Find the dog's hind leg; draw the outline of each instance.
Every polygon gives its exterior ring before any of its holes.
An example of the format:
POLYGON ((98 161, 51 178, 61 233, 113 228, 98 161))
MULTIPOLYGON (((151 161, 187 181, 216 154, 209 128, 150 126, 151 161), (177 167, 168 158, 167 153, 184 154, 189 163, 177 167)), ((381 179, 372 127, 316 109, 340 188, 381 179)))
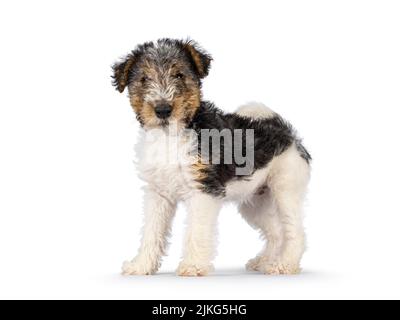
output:
POLYGON ((271 195, 276 206, 280 223, 283 240, 282 246, 278 257, 271 261, 267 261, 259 266, 259 270, 268 274, 297 274, 300 270, 300 261, 305 249, 305 236, 303 226, 303 217, 302 213, 304 197, 309 179, 310 169, 308 163, 301 156, 295 145, 292 145, 289 149, 273 160, 270 171, 268 176, 267 183, 271 191, 271 195))
MULTIPOLYGON (((259 190, 249 201, 240 205, 239 210, 245 220, 255 229, 260 231, 262 237, 266 240, 266 244, 260 253, 254 258, 249 260, 245 267, 249 270, 260 270, 260 266, 275 261, 280 254, 281 247, 283 242, 283 234, 282 227, 277 206, 267 185, 265 185, 263 189, 259 190)), ((276 113, 261 103, 252 102, 238 108, 236 112, 239 115, 249 117, 255 119, 266 119, 276 116, 276 113)))
POLYGON ((275 203, 268 188, 264 188, 260 193, 254 195, 249 202, 242 203, 239 207, 239 211, 244 219, 255 229, 261 233, 262 238, 266 240, 264 247, 258 255, 254 258, 249 260, 245 268, 249 270, 260 271, 260 266, 276 260, 279 255, 283 240, 282 227, 278 214, 277 208, 275 203))

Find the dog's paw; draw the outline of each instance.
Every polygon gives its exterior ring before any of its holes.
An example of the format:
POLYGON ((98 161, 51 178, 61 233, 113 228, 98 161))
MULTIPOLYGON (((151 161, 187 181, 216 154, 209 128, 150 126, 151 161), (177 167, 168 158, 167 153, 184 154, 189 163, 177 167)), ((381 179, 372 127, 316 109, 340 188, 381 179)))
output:
POLYGON ((246 270, 251 271, 260 271, 260 266, 267 263, 267 257, 258 255, 254 258, 249 260, 246 265, 246 270))
POLYGON ((212 265, 204 265, 192 263, 181 262, 176 272, 179 276, 195 277, 196 276, 205 276, 207 275, 214 270, 212 265))
POLYGON ((299 264, 293 263, 273 262, 275 263, 266 263, 262 265, 259 266, 259 271, 269 275, 292 275, 299 274, 301 271, 299 264))
POLYGON ((133 260, 134 261, 126 261, 123 263, 122 270, 122 274, 125 275, 151 275, 155 273, 156 273, 157 269, 147 263, 141 263, 137 261, 133 260))

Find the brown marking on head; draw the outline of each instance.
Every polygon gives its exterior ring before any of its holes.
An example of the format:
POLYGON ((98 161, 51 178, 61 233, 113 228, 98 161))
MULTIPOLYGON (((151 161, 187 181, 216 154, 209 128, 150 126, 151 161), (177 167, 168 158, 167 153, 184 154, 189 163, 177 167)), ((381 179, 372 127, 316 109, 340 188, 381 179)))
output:
POLYGON ((113 67, 114 74, 113 75, 113 84, 116 88, 118 91, 122 93, 127 85, 128 85, 128 81, 129 73, 133 66, 135 62, 135 58, 133 54, 129 54, 125 59, 123 62, 115 64, 113 67))
POLYGON ((201 92, 199 87, 195 85, 191 85, 193 86, 181 94, 177 94, 173 101, 172 108, 173 106, 172 118, 178 121, 183 121, 188 122, 192 119, 200 105, 201 96, 201 92))
POLYGON ((195 42, 191 41, 187 41, 184 45, 185 48, 189 53, 190 54, 194 64, 196 68, 200 78, 203 78, 207 76, 209 71, 210 65, 212 59, 211 56, 206 53, 201 49, 199 47, 195 42))

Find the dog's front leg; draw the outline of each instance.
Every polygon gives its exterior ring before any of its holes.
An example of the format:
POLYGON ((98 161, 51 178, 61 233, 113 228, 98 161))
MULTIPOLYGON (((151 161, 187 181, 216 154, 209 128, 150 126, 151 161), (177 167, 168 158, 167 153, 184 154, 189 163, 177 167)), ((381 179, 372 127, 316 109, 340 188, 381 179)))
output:
POLYGON ((176 210, 176 201, 167 198, 161 195, 157 192, 149 188, 146 191, 144 204, 145 214, 145 218, 143 230, 143 234, 139 251, 136 257, 131 261, 124 262, 122 269, 123 274, 130 275, 148 275, 153 274, 157 271, 161 264, 161 259, 165 252, 167 244, 167 238, 169 235, 173 216, 176 210))
POLYGON ((215 255, 215 245, 216 239, 218 214, 221 206, 221 199, 202 193, 196 193, 189 198, 186 202, 188 213, 188 221, 187 232, 185 240, 183 259, 178 267, 177 274, 183 276, 203 276, 208 274, 212 269, 212 261, 215 255))

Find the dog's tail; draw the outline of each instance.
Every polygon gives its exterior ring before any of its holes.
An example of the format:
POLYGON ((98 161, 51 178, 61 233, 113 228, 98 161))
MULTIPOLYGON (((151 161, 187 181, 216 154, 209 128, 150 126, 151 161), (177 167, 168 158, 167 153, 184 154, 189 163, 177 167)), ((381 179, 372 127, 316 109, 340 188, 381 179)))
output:
POLYGON ((237 109, 235 113, 241 116, 250 117, 248 118, 258 119, 269 118, 273 117, 277 114, 272 110, 263 104, 258 102, 251 102, 241 106, 237 109))

